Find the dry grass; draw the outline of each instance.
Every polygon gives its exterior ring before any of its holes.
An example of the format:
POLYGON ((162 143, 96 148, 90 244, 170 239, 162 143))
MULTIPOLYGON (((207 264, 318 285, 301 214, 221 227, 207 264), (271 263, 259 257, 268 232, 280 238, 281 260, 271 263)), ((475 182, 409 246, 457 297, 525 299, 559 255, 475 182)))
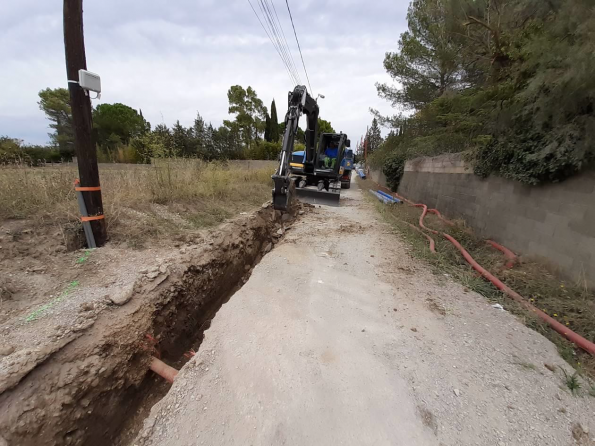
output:
MULTIPOLYGON (((100 177, 103 194, 104 210, 111 239, 117 241, 126 241, 135 246, 142 245, 147 239, 165 234, 174 236, 196 229, 212 226, 240 212, 248 210, 270 198, 272 172, 268 169, 249 170, 220 163, 205 163, 198 160, 163 160, 153 165, 100 165, 100 177)), ((33 168, 17 166, 0 168, 0 220, 11 219, 31 219, 33 224, 42 225, 49 222, 65 225, 79 220, 73 181, 77 176, 76 166, 33 168)))
MULTIPOLYGON (((484 267, 493 273, 505 283, 545 312, 587 339, 595 342, 595 292, 586 288, 583 281, 574 283, 562 279, 550 265, 538 258, 521 258, 521 262, 510 269, 505 268, 506 260, 500 252, 486 244, 484 240, 478 237, 461 221, 454 227, 447 226, 431 213, 424 219, 427 227, 448 233, 457 239, 474 258, 484 267)), ((447 274, 465 286, 483 295, 492 301, 500 303, 508 310, 521 317, 524 323, 542 334, 555 343, 564 359, 575 366, 580 371, 595 378, 595 358, 577 348, 498 290, 490 283, 481 278, 462 257, 452 244, 442 237, 435 236, 437 255, 430 254, 427 240, 420 234, 409 227, 406 222, 417 225, 422 210, 405 205, 385 206, 378 203, 378 207, 383 216, 411 243, 414 255, 427 261, 434 269, 436 273, 447 274)))

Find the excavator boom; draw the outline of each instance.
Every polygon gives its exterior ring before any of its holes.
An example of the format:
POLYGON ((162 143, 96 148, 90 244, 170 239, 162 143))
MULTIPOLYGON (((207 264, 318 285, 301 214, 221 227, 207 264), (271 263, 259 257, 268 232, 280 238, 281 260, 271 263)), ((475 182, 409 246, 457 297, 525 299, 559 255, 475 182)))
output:
POLYGON ((309 95, 305 86, 298 85, 288 95, 288 109, 285 119, 285 128, 279 166, 272 177, 274 184, 272 195, 274 210, 289 211, 295 192, 295 185, 291 175, 290 163, 293 150, 300 117, 303 113, 307 115, 307 129, 305 133, 306 153, 306 161, 304 165, 304 170, 312 171, 314 167, 312 160, 314 156, 316 141, 319 110, 317 102, 309 95))

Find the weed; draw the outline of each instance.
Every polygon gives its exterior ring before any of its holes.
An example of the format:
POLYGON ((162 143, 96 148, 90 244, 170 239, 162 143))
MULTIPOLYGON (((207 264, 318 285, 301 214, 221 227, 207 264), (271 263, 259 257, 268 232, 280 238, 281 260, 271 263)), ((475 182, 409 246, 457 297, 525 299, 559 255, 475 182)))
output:
POLYGON ((561 368, 562 371, 564 375, 565 383, 566 385, 573 395, 575 395, 580 391, 581 385, 579 378, 578 372, 575 371, 571 376, 564 368, 561 368))
POLYGON ((595 384, 592 384, 590 387, 589 392, 588 392, 591 397, 595 397, 595 384))

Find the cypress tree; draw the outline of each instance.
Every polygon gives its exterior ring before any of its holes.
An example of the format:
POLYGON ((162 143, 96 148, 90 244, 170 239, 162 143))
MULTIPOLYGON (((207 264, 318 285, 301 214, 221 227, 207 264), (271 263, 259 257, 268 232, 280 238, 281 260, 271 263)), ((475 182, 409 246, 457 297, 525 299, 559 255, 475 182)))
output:
POLYGON ((272 141, 271 136, 271 124, 272 122, 270 117, 268 113, 266 115, 265 128, 264 137, 265 141, 270 142, 272 141))
POLYGON ((274 98, 271 105, 270 128, 270 141, 275 142, 279 141, 280 135, 279 128, 279 124, 276 107, 274 98))

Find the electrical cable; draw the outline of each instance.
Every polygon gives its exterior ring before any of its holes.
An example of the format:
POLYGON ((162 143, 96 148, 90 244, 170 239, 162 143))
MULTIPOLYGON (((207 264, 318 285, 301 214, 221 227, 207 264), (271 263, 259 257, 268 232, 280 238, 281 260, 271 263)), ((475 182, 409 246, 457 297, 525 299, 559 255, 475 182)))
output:
POLYGON ((297 82, 297 78, 295 74, 290 67, 288 58, 284 48, 281 42, 278 34, 273 24, 272 19, 265 5, 264 0, 259 0, 258 4, 265 22, 267 25, 270 33, 273 37, 276 43, 276 46, 282 57, 284 63, 288 69, 291 73, 294 83, 297 82))
POLYGON ((297 44, 301 59, 308 83, 309 88, 312 93, 313 96, 314 94, 313 89, 312 89, 309 78, 306 68, 298 38, 294 23, 289 5, 288 0, 286 0, 286 3, 290 18, 293 29, 297 44))
POLYGON ((290 79, 293 83, 293 77, 280 52, 269 33, 265 27, 260 17, 253 6, 250 0, 247 1, 250 5, 254 13, 266 34, 273 45, 278 54, 282 61, 286 69, 290 79))
POLYGON ((297 73, 298 77, 299 84, 301 84, 301 76, 300 76, 291 51, 288 44, 284 31, 283 27, 282 27, 274 4, 274 0, 267 0, 271 3, 278 26, 281 31, 284 42, 286 47, 287 47, 290 57, 292 66, 293 66, 295 72, 297 73))

